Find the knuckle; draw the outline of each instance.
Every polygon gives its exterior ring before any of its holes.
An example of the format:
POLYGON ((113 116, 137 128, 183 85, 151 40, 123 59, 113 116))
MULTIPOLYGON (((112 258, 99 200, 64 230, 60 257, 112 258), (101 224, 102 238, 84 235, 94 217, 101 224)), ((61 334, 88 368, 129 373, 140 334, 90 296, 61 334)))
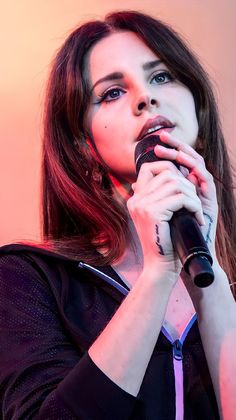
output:
POLYGON ((152 221, 157 221, 160 214, 160 206, 158 209, 157 207, 152 205, 153 204, 148 204, 150 205, 146 205, 142 210, 142 215, 145 221, 147 220, 152 221))
POLYGON ((134 211, 135 207, 135 199, 133 196, 131 197, 127 200, 127 207, 130 212, 134 211))
POLYGON ((196 193, 197 192, 196 185, 189 181, 190 187, 192 190, 192 191, 196 193))
POLYGON ((140 174, 145 173, 150 170, 150 163, 148 162, 144 162, 141 166, 140 171, 138 172, 142 173, 140 174))
POLYGON ((169 180, 176 180, 176 174, 170 166, 169 168, 165 169, 164 174, 165 172, 165 177, 169 180))
POLYGON ((197 190, 196 191, 196 186, 191 182, 187 180, 188 182, 186 184, 187 186, 193 194, 196 194, 197 190))
POLYGON ((166 166, 169 170, 173 172, 174 170, 176 173, 176 168, 175 164, 171 161, 166 161, 166 166))
POLYGON ((198 209, 198 211, 202 212, 202 204, 200 198, 197 196, 195 203, 197 204, 195 204, 197 209, 198 209))
POLYGON ((144 206, 146 207, 142 209, 142 213, 145 218, 148 218, 152 217, 153 211, 152 207, 148 206, 144 206))
POLYGON ((173 177, 173 183, 174 187, 177 192, 181 193, 183 192, 184 184, 183 180, 179 178, 173 177))
POLYGON ((184 203, 187 201, 187 198, 185 194, 184 194, 181 190, 178 194, 181 201, 184 203))
POLYGON ((173 178, 173 174, 171 170, 168 168, 163 171, 163 175, 165 175, 165 177, 169 178, 173 178))
POLYGON ((145 212, 145 207, 143 202, 137 197, 132 196, 132 197, 127 200, 127 206, 129 213, 133 215, 142 214, 145 212))

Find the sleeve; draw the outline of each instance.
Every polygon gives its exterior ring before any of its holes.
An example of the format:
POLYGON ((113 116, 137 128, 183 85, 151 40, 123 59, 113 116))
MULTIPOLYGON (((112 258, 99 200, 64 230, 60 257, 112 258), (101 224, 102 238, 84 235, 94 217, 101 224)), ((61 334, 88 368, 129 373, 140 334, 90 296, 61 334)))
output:
POLYGON ((71 420, 75 419, 88 420, 125 420, 131 417, 137 399, 123 390, 110 380, 93 362, 87 353, 81 355, 79 350, 70 339, 61 322, 56 301, 46 281, 34 267, 21 256, 9 254, 0 257, 0 403, 1 411, 3 420, 38 419, 43 420, 62 419, 71 420))

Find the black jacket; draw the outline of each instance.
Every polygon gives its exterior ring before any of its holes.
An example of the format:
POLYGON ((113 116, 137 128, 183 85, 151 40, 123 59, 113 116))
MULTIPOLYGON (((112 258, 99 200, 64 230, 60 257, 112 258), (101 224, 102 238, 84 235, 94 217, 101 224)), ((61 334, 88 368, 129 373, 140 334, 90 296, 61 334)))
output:
POLYGON ((11 244, 0 248, 0 408, 3 420, 22 419, 45 419, 118 420, 172 420, 181 418, 178 400, 180 391, 175 381, 174 373, 183 371, 184 396, 184 420, 201 419, 219 419, 216 401, 196 321, 192 321, 181 340, 174 342, 162 328, 146 372, 139 394, 136 398, 121 389, 108 378, 92 361, 87 352, 93 342, 109 321, 129 291, 111 267, 97 267, 98 271, 90 267, 79 268, 78 262, 45 250, 25 245, 11 244))

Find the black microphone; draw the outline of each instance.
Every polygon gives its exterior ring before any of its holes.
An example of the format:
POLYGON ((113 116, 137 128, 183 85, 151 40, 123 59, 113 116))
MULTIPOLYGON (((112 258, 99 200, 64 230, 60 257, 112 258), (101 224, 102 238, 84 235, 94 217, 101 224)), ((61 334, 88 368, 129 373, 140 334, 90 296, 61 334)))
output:
MULTIPOLYGON (((171 240, 186 273, 190 275, 196 286, 204 288, 208 286, 214 281, 214 274, 211 266, 213 261, 207 245, 194 215, 185 209, 180 210, 175 212, 170 221, 170 226, 171 240)), ((158 158, 154 152, 154 147, 158 144, 168 148, 172 148, 168 145, 163 143, 158 135, 151 135, 139 141, 135 150, 135 155, 136 173, 138 174, 142 164, 146 162, 152 162, 166 159, 158 158)), ((179 165, 177 162, 173 162, 178 169, 179 169, 179 165)))

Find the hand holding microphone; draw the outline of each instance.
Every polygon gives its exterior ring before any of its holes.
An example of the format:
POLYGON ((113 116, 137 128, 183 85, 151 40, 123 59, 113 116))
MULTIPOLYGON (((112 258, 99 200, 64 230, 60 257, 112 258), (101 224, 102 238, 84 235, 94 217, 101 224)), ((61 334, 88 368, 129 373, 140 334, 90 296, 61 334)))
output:
MULTIPOLYGON (((211 284, 214 279, 214 274, 211 266, 212 264, 212 257, 202 233, 195 217, 191 212, 190 212, 184 208, 175 212, 174 213, 170 221, 170 232, 173 245, 179 257, 184 269, 191 277, 196 285, 200 287, 205 287, 211 284)), ((157 157, 154 151, 154 147, 158 144, 167 148, 171 147, 161 142, 160 137, 156 135, 151 135, 141 140, 140 140, 135 149, 135 154, 136 170, 138 174, 142 164, 146 162, 154 162, 162 159, 157 157)), ((174 163, 179 170, 179 165, 175 160, 174 163)))

